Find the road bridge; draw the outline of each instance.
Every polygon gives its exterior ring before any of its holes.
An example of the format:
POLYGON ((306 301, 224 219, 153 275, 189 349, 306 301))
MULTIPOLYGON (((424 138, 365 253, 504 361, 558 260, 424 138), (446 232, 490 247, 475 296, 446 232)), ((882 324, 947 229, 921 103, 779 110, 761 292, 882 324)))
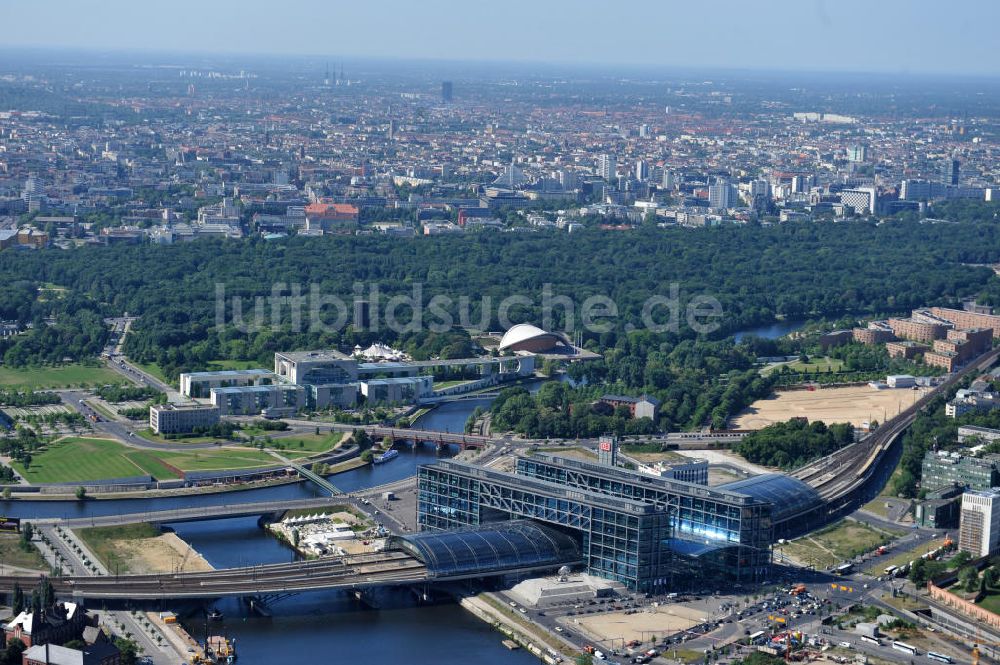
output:
POLYGON ((37 526, 58 525, 68 529, 94 527, 101 527, 140 523, 164 524, 230 518, 275 515, 279 515, 289 510, 319 510, 339 505, 338 501, 332 498, 308 498, 302 499, 196 507, 116 514, 67 519, 57 518, 42 518, 26 520, 37 526))

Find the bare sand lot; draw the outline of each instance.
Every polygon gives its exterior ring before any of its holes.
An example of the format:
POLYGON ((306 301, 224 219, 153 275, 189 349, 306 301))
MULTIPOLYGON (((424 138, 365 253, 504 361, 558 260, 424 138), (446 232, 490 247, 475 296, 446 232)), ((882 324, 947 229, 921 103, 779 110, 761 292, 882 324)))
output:
POLYGON ((767 398, 759 400, 735 417, 732 426, 737 429, 760 429, 773 423, 786 421, 794 417, 806 417, 810 422, 820 420, 828 424, 846 422, 859 426, 870 419, 882 422, 908 407, 925 394, 927 389, 889 389, 879 390, 865 385, 861 386, 818 388, 813 391, 806 390, 780 391, 767 398))
POLYGON ((196 572, 213 570, 212 566, 183 540, 174 533, 166 533, 156 537, 130 541, 122 540, 113 542, 115 553, 131 574, 142 574, 168 572, 196 572))
POLYGON ((633 640, 645 641, 651 637, 671 634, 681 630, 685 630, 704 621, 706 611, 679 605, 671 605, 648 609, 656 611, 642 611, 628 616, 622 612, 575 617, 577 625, 595 641, 601 641, 613 638, 622 639, 626 642, 633 640))

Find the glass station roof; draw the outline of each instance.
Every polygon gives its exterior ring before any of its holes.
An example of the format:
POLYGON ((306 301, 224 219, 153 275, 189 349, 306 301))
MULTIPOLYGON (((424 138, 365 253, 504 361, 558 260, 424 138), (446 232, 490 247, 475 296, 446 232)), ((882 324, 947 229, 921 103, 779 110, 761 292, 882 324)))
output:
POLYGON ((583 559, 576 541, 564 533, 528 520, 514 520, 443 532, 432 531, 402 536, 393 539, 395 544, 412 554, 423 562, 432 576, 452 576, 472 574, 484 574, 578 563, 583 559))

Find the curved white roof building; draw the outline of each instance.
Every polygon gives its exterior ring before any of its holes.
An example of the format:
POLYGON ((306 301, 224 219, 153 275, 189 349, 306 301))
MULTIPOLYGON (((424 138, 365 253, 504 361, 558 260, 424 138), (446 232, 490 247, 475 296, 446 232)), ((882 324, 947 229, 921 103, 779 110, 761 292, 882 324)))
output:
POLYGON ((530 324, 517 324, 508 329, 501 339, 499 350, 524 351, 539 353, 548 351, 560 344, 571 346, 569 341, 562 333, 550 333, 530 324))

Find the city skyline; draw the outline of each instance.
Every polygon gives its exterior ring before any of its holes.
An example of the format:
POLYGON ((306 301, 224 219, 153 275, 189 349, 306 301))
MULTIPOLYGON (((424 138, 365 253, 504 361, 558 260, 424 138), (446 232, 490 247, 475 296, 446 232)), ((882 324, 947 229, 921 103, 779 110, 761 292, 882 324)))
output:
POLYGON ((293 0, 280 15, 257 0, 241 3, 226 0, 206 6, 180 0, 169 14, 156 14, 120 0, 110 0, 99 12, 64 1, 40 3, 7 2, 0 10, 4 23, 19 25, 17 33, 7 35, 0 48, 62 48, 107 51, 178 52, 213 54, 244 54, 367 59, 375 58, 480 62, 507 62, 684 68, 996 76, 1000 70, 990 29, 1000 17, 1000 6, 973 0, 950 5, 949 21, 930 21, 940 6, 927 1, 870 3, 851 0, 834 4, 818 1, 805 6, 781 1, 747 11, 740 2, 720 0, 707 7, 636 2, 619 9, 621 28, 610 32, 600 12, 608 10, 594 2, 530 4, 521 0, 508 1, 504 13, 494 13, 445 1, 418 4, 384 2, 377 12, 368 6, 293 0), (948 44, 948 48, 927 48, 934 43, 948 44))

